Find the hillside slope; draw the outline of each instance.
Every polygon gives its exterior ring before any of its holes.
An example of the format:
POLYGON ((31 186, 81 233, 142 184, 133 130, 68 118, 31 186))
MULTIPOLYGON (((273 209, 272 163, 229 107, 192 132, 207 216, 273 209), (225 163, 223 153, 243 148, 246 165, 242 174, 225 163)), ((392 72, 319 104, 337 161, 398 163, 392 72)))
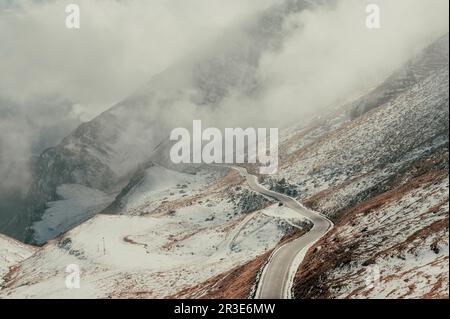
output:
POLYGON ((322 120, 300 130, 292 128, 285 137, 282 151, 283 163, 279 175, 270 185, 275 185, 281 179, 299 194, 300 199, 309 206, 331 217, 336 222, 336 228, 323 240, 311 249, 297 275, 294 293, 297 298, 393 298, 448 297, 448 269, 449 265, 448 230, 448 142, 449 98, 448 35, 441 38, 373 91, 356 102, 345 106, 348 116, 335 116, 335 110, 322 120))
MULTIPOLYGON (((182 61, 154 77, 140 90, 89 122, 81 125, 58 145, 43 152, 39 158, 33 170, 34 180, 30 188, 27 200, 28 208, 17 217, 10 229, 23 229, 14 235, 29 242, 43 243, 54 236, 54 232, 48 232, 48 236, 43 236, 42 232, 35 237, 33 223, 42 220, 48 202, 58 201, 58 186, 77 184, 115 196, 125 187, 140 165, 148 162, 153 157, 158 157, 158 146, 168 138, 169 128, 184 126, 186 124, 174 118, 173 114, 189 112, 200 112, 205 109, 213 109, 232 92, 239 92, 244 96, 252 96, 258 90, 257 72, 260 59, 262 54, 280 47, 285 36, 283 29, 284 22, 290 15, 315 5, 320 5, 322 1, 314 3, 306 0, 287 0, 281 4, 273 7, 253 18, 251 22, 240 26, 238 30, 233 30, 233 40, 226 46, 218 45, 202 51, 193 58, 182 61)), ((65 215, 64 225, 72 225, 77 218, 70 220, 70 215, 65 215)), ((57 233, 65 231, 68 227, 62 227, 57 233)))
MULTIPOLYGON (((448 60, 441 58, 448 55, 448 36, 442 38, 405 66, 409 74, 427 74, 409 79, 393 76, 375 88, 374 92, 388 92, 379 104, 359 114, 362 101, 368 101, 373 91, 354 102, 333 109, 307 126, 294 126, 281 133, 282 143, 280 150, 281 164, 278 175, 263 180, 269 188, 297 197, 305 204, 333 219, 337 227, 309 250, 295 277, 293 295, 298 298, 448 298, 449 235, 448 120, 448 60), (385 88, 402 86, 395 94, 385 88)), ((120 215, 99 215, 53 240, 32 255, 27 254, 9 263, 0 297, 81 298, 143 298, 188 297, 203 298, 219 296, 227 298, 252 296, 261 270, 273 250, 285 241, 301 235, 308 229, 304 221, 294 220, 289 210, 250 190, 242 178, 226 169, 199 167, 196 174, 173 171, 161 166, 153 164, 143 167, 116 199, 114 207, 120 215), (70 264, 78 264, 83 272, 81 290, 71 290, 64 287, 65 267, 70 264)), ((67 198, 52 205, 70 207, 75 211, 79 208, 69 195, 93 192, 80 185, 66 185, 60 190, 67 198)), ((92 197, 92 205, 108 205, 102 192, 92 197)))
MULTIPOLYGON (((123 215, 98 215, 47 244, 26 260, 17 263, 0 290, 0 298, 165 298, 179 294, 185 295, 188 290, 208 281, 213 285, 220 281, 222 275, 242 266, 274 249, 285 236, 293 236, 304 226, 291 216, 290 211, 275 204, 266 209, 270 201, 252 192, 243 184, 243 180, 234 172, 213 178, 217 173, 200 172, 198 177, 153 167, 147 174, 146 181, 135 188, 126 199, 123 215), (81 272, 81 289, 67 289, 65 285, 66 267, 72 264, 79 265, 81 272), (150 181, 157 174, 164 174, 173 178, 157 186, 150 181)), ((199 290, 190 292, 198 295, 209 293, 206 288, 201 294, 199 290)))
POLYGON ((23 261, 31 256, 37 249, 19 242, 13 239, 0 234, 0 287, 3 285, 5 276, 8 276, 13 269, 23 261))

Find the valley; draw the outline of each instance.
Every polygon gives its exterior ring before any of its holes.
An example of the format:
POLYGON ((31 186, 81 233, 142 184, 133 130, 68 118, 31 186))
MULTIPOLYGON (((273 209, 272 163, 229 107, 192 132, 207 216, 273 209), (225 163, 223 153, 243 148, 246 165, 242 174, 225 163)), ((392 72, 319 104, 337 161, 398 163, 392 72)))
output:
MULTIPOLYGON (((416 51, 394 58, 404 61, 384 77, 370 75, 357 54, 346 57, 348 48, 323 47, 311 35, 311 19, 320 13, 327 17, 339 8, 337 1, 288 0, 261 12, 223 36, 226 45, 215 44, 200 54, 188 56, 156 75, 132 94, 91 120, 80 125, 57 144, 43 151, 33 162, 30 186, 20 208, 5 202, 1 204, 13 218, 2 222, 0 231, 14 235, 15 239, 0 234, 0 299, 65 299, 269 299, 448 299, 449 293, 449 37, 448 32, 433 32, 416 51), (292 33, 303 33, 317 54, 337 49, 337 61, 359 60, 359 84, 335 100, 327 96, 328 79, 335 86, 343 85, 343 73, 318 72, 312 78, 323 85, 304 85, 302 76, 286 84, 285 79, 296 76, 297 53, 309 50, 309 46, 289 47, 292 33), (79 289, 70 289, 65 285, 68 265, 77 265, 81 271, 79 289), (273 123, 284 110, 288 115, 280 128, 262 132, 260 124, 273 123), (253 148, 249 157, 233 147, 222 153, 224 146, 244 146, 246 138, 253 148), (219 127, 235 127, 243 123, 252 129, 227 129, 223 137, 219 127), (217 125, 216 129, 201 130, 203 123, 217 125), (271 145, 256 145, 258 132, 261 138, 271 145), (297 91, 310 98, 297 99, 297 91), (333 103, 319 106, 328 97, 333 103), (185 128, 193 123, 193 135, 185 128), (173 150, 170 140, 179 142, 173 150), (202 151, 202 142, 210 142, 202 151)), ((310 70, 325 62, 310 55, 308 61, 300 70, 311 77, 310 70)), ((199 308, 179 308, 184 311, 206 312, 199 308)))

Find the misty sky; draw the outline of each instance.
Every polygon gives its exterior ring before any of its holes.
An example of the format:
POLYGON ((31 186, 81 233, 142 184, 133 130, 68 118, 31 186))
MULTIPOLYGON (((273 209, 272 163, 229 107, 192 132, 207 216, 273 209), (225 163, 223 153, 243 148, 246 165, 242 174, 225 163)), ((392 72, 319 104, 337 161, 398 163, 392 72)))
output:
POLYGON ((94 0, 66 1, 0 0, 0 180, 0 188, 26 185, 30 177, 28 167, 30 156, 39 154, 43 149, 54 145, 83 121, 89 120, 137 90, 155 74, 163 71, 177 61, 206 44, 229 27, 265 8, 275 1, 207 0, 160 0, 142 1, 94 0), (65 6, 68 2, 80 4, 82 26, 79 31, 65 29, 65 6))
POLYGON ((2 72, 0 79, 0 95, 17 100, 26 101, 35 97, 58 94, 72 101, 76 105, 73 111, 86 121, 133 92, 141 86, 155 74, 161 72, 175 62, 212 39, 229 27, 247 16, 265 8, 275 0, 242 1, 238 0, 152 0, 148 1, 134 0, 123 1, 113 0, 45 1, 16 0, 13 6, 6 6, 0 13, 0 68, 2 72), (64 23, 66 15, 64 10, 67 3, 79 3, 81 10, 82 28, 76 31, 66 29, 64 23))
MULTIPOLYGON (((0 15, 0 96, 26 104, 37 97, 57 95, 73 102, 72 116, 87 120, 119 101, 139 88, 155 74, 164 70, 177 61, 197 51, 239 22, 281 0, 152 0, 148 1, 134 0, 84 0, 72 1, 0 0, 3 5, 0 15), (65 15, 64 8, 67 3, 79 3, 81 7, 82 28, 77 31, 66 30, 64 23, 65 15)), ((351 61, 353 67, 363 70, 369 62, 383 68, 386 73, 411 49, 411 43, 419 43, 447 23, 448 1, 440 0, 355 1, 348 0, 335 11, 321 14, 305 14, 292 18, 306 24, 306 31, 295 35, 287 41, 285 49, 280 55, 264 58, 264 75, 273 77, 273 81, 284 82, 294 77, 296 82, 308 86, 326 70, 327 76, 321 81, 340 82, 328 75, 344 76, 342 70, 337 70, 341 64, 347 68, 351 61), (364 3, 380 3, 382 10, 382 30, 370 33, 362 26, 365 18, 364 3), (387 59, 382 52, 390 50, 389 46, 397 46, 387 59), (329 61, 327 67, 318 67, 329 61)))
MULTIPOLYGON (((233 35, 233 28, 281 0, 82 0, 75 1, 47 0, 0 0, 0 178, 25 185, 29 177, 24 167, 32 153, 38 154, 41 148, 53 145, 81 122, 89 120, 143 86, 152 76, 165 70, 172 65, 200 52, 211 43, 217 43, 223 34, 233 35), (65 8, 66 3, 79 3, 81 8, 81 30, 65 29, 65 8)), ((290 17, 283 28, 286 35, 282 48, 275 52, 268 52, 262 56, 257 73, 264 89, 257 99, 249 99, 236 92, 222 102, 225 115, 249 122, 257 114, 261 115, 261 124, 278 125, 295 114, 311 114, 330 104, 346 99, 378 82, 439 36, 448 31, 448 0, 380 0, 374 1, 342 0, 335 8, 303 12, 290 17), (365 3, 379 3, 382 11, 382 29, 369 31, 365 26, 365 3)), ((214 116, 220 118, 226 116, 218 111, 214 116)))

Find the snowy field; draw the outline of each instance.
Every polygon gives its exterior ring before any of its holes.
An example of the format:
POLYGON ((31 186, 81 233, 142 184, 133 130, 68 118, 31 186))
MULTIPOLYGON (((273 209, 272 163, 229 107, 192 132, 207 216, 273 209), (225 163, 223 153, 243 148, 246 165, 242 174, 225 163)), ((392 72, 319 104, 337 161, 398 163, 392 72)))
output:
POLYGON ((243 264, 274 248, 285 234, 292 229, 291 223, 300 223, 286 208, 275 205, 263 210, 241 213, 229 196, 230 191, 235 192, 236 187, 241 193, 246 186, 234 182, 229 185, 222 180, 216 184, 208 184, 210 175, 201 173, 196 176, 178 173, 159 168, 149 170, 143 181, 130 194, 126 202, 130 210, 123 215, 98 215, 48 244, 21 265, 13 275, 15 279, 14 286, 0 291, 0 297, 49 298, 122 298, 127 297, 164 298, 194 286, 243 264), (146 205, 152 205, 155 196, 163 196, 185 188, 198 189, 198 193, 192 191, 187 198, 176 194, 171 200, 180 204, 175 208, 154 215, 146 205), (66 267, 71 264, 77 264, 81 270, 81 289, 69 289, 65 288, 66 267), (163 183, 153 183, 156 174, 168 177, 163 183), (192 202, 192 197, 196 198, 196 202, 192 202))
POLYGON ((44 213, 40 221, 35 222, 32 227, 34 231, 34 237, 37 242, 45 242, 52 238, 90 218, 108 206, 113 200, 115 196, 106 194, 98 190, 77 184, 65 184, 57 187, 57 194, 61 199, 57 201, 47 203, 48 208, 44 213))
POLYGON ((36 249, 30 246, 24 244, 2 235, 0 235, 0 287, 3 282, 3 277, 7 275, 10 271, 10 267, 13 267, 32 255, 36 250, 36 249))

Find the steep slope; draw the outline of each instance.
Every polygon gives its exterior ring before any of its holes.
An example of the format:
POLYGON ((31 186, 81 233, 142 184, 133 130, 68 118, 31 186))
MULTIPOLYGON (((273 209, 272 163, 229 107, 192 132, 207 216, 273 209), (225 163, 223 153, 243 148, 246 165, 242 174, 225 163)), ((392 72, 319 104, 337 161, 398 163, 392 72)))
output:
MULTIPOLYGON (((306 127, 292 127, 282 133, 281 164, 278 175, 266 180, 266 185, 276 191, 296 196, 309 206, 333 218, 336 228, 309 250, 295 278, 293 293, 296 298, 419 298, 435 298, 448 297, 448 267, 449 263, 448 226, 448 116, 448 60, 437 57, 448 56, 448 36, 440 39, 405 67, 410 70, 429 70, 425 77, 414 76, 414 80, 391 77, 374 90, 380 92, 401 82, 402 89, 381 99, 383 103, 369 108, 355 118, 351 116, 365 98, 332 110, 306 127), (430 51, 435 58, 429 60, 430 51)), ((272 251, 284 240, 295 238, 306 231, 305 225, 294 219, 288 209, 273 203, 268 199, 251 191, 236 173, 217 168, 199 168, 196 174, 172 171, 158 164, 144 165, 115 201, 114 206, 121 215, 99 215, 52 241, 9 273, 0 292, 2 298, 25 297, 103 298, 208 297, 251 297, 262 267, 272 251), (80 291, 65 288, 65 267, 70 264, 78 264, 83 272, 80 291), (234 274, 243 274, 243 282, 234 274)), ((65 185, 61 190, 86 190, 84 186, 65 185)), ((69 197, 64 204, 72 205, 69 197)))
MULTIPOLYGON (((198 192, 190 192, 165 201, 154 200, 154 193, 168 194, 176 189, 180 192, 187 189, 170 184, 156 186, 152 183, 142 183, 125 203, 129 210, 126 215, 99 215, 50 242, 24 262, 11 273, 0 292, 0 298, 162 298, 181 293, 206 281, 220 281, 221 275, 243 265, 273 249, 282 238, 296 230, 292 225, 291 217, 283 207, 273 206, 268 211, 260 210, 271 203, 267 200, 256 200, 236 173, 231 172, 225 176, 206 181, 200 177, 198 183, 201 188, 198 192), (67 289, 65 285, 66 267, 72 264, 79 265, 81 272, 81 289, 67 289), (248 208, 247 202, 260 203, 257 207, 248 208)), ((177 172, 163 171, 162 174, 172 175, 174 183, 182 182, 193 184, 193 177, 184 176, 177 172)), ((149 172, 147 178, 151 179, 152 175, 161 173, 159 169, 149 172)))
POLYGON ((295 289, 295 297, 302 298, 448 298, 449 294, 449 214, 449 190, 448 170, 439 170, 408 180, 400 186, 360 204, 348 211, 331 234, 324 240, 318 244, 320 251, 310 252, 309 259, 299 270, 295 289))
POLYGON ((448 257, 448 141, 449 99, 448 34, 435 43, 365 97, 344 107, 349 116, 335 115, 343 112, 332 110, 328 116, 306 128, 291 128, 285 136, 282 152, 282 167, 277 178, 268 185, 276 185, 279 180, 299 192, 301 200, 309 206, 331 217, 337 226, 322 242, 311 248, 297 275, 294 293, 297 298, 365 298, 384 297, 389 298, 448 297, 448 257))
MULTIPOLYGON (((331 216, 338 217, 344 208, 354 205, 372 196, 389 189, 391 184, 397 177, 402 175, 420 159, 448 148, 448 60, 443 59, 441 64, 427 77, 416 83, 413 80, 408 88, 385 103, 353 120, 348 116, 342 116, 342 110, 330 112, 330 115, 306 128, 295 129, 288 132, 281 148, 281 168, 278 179, 284 178, 296 187, 302 199, 331 216)), ((442 48, 440 52, 441 56, 448 56, 448 34, 431 46, 442 48)), ((417 60, 420 66, 427 58, 427 49, 417 60)), ((343 108, 350 114, 356 106, 353 102, 343 108)), ((382 86, 391 81, 389 78, 382 86)))
POLYGON ((31 256, 37 249, 19 242, 11 238, 4 236, 0 234, 0 287, 2 286, 5 280, 8 280, 7 276, 23 261, 31 256))
POLYGON ((58 199, 57 187, 64 184, 79 184, 113 195, 119 193, 137 169, 138 165, 148 162, 155 150, 168 137, 169 129, 182 125, 171 115, 177 113, 195 112, 204 108, 213 108, 233 90, 249 96, 253 95, 258 85, 256 73, 262 53, 279 47, 283 40, 283 22, 292 14, 308 7, 323 3, 304 0, 288 0, 254 18, 253 22, 241 26, 241 30, 233 30, 233 41, 227 41, 228 45, 215 45, 194 57, 182 62, 157 75, 144 87, 131 96, 88 123, 83 124, 57 146, 46 151, 41 155, 34 170, 34 181, 30 189, 28 199, 28 208, 15 223, 28 230, 18 237, 31 241, 42 242, 49 238, 34 238, 32 223, 41 219, 47 203, 58 199))
POLYGON ((356 105, 351 112, 353 118, 361 115, 375 108, 388 102, 406 91, 415 84, 419 83, 434 73, 439 71, 448 64, 448 34, 447 34, 426 49, 419 55, 411 60, 402 68, 390 76, 386 81, 371 92, 356 102, 356 105))

